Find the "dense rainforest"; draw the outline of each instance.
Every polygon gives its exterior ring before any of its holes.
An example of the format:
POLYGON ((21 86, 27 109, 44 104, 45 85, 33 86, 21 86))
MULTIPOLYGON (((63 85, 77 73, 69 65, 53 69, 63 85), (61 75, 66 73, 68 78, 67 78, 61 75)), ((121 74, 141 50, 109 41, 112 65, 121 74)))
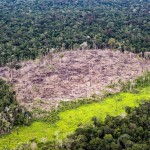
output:
MULTIPOLYGON (((119 50, 123 52, 126 50, 136 53, 142 52, 142 57, 146 51, 150 51, 150 0, 68 0, 0 0, 0 67, 7 65, 11 68, 20 69, 21 65, 18 62, 30 59, 40 58, 46 55, 50 52, 57 52, 66 50, 89 49, 104 49, 119 50)), ((100 120, 96 117, 92 117, 92 123, 88 125, 79 125, 75 132, 68 136, 66 140, 55 141, 49 140, 41 142, 34 138, 26 143, 19 145, 18 149, 26 150, 35 149, 46 150, 50 149, 75 150, 120 150, 124 149, 129 150, 149 150, 150 144, 150 102, 146 102, 142 104, 136 108, 126 107, 126 114, 122 114, 119 116, 107 116, 104 121, 100 120)), ((18 128, 23 125, 30 125, 32 117, 31 112, 27 111, 25 107, 21 106, 17 101, 15 92, 11 83, 4 81, 0 79, 0 136, 11 132, 14 127, 18 128)), ((82 103, 73 102, 73 106, 68 103, 59 110, 53 110, 45 121, 53 123, 59 120, 58 112, 64 109, 71 108, 75 108, 81 105, 82 103)), ((149 78, 144 77, 138 80, 134 86, 138 88, 146 86, 149 86, 149 78)), ((125 86, 123 90, 132 89, 132 85, 130 83, 122 86, 125 86)), ((52 55, 48 55, 48 58, 52 59, 52 55)), ((138 90, 133 90, 133 92, 138 93, 138 90)), ((18 137, 19 132, 17 132, 18 137)))
POLYGON ((15 97, 15 92, 13 90, 12 85, 9 84, 2 80, 0 80, 0 135, 10 132, 15 126, 22 125, 29 125, 31 120, 31 114, 23 107, 18 104, 15 97))
POLYGON ((35 59, 36 57, 46 55, 49 51, 54 49, 58 51, 87 48, 92 49, 103 49, 105 48, 118 49, 122 51, 127 50, 134 52, 149 51, 150 49, 150 13, 149 9, 150 5, 149 0, 101 0, 31 0, 0 0, 0 66, 2 66, 9 62, 21 61, 27 59, 35 59))

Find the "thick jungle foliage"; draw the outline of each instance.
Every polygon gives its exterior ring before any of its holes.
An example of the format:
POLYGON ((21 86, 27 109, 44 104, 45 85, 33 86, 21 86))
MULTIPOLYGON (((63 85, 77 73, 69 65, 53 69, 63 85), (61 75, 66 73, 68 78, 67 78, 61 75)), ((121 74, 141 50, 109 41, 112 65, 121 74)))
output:
POLYGON ((125 0, 106 0, 75 0, 77 1, 69 0, 21 0, 0 0, 0 66, 4 65, 9 62, 20 61, 26 59, 35 59, 36 57, 45 55, 53 49, 59 51, 82 48, 95 49, 102 49, 107 48, 114 49, 118 49, 122 51, 127 50, 134 52, 140 52, 149 51, 150 47, 150 42, 149 37, 150 33, 149 22, 150 17, 149 12, 149 8, 150 4, 148 0, 131 0, 133 1, 125 0))
POLYGON ((11 85, 10 84, 6 84, 6 82, 2 80, 0 80, 0 135, 6 133, 10 132, 13 127, 19 125, 28 125, 30 123, 31 117, 30 113, 23 107, 18 105, 15 96, 15 92, 13 90, 11 85))

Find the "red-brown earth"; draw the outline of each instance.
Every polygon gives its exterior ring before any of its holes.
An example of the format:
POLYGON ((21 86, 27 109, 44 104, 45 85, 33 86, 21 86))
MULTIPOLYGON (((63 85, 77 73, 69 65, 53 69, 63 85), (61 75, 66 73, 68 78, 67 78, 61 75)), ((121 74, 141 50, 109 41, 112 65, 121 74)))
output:
POLYGON ((16 91, 17 99, 21 104, 25 106, 30 110, 39 107, 44 110, 49 110, 52 106, 56 106, 60 100, 69 100, 81 97, 89 96, 95 93, 100 94, 102 90, 106 86, 113 82, 117 82, 119 80, 130 80, 134 79, 139 76, 145 71, 150 70, 150 61, 146 61, 140 58, 135 54, 129 52, 125 52, 124 54, 119 51, 103 50, 85 50, 81 51, 70 51, 53 54, 53 58, 49 56, 45 56, 44 58, 38 59, 34 61, 26 61, 21 63, 21 69, 17 70, 11 70, 7 67, 0 67, 0 78, 13 82, 15 91, 16 91))

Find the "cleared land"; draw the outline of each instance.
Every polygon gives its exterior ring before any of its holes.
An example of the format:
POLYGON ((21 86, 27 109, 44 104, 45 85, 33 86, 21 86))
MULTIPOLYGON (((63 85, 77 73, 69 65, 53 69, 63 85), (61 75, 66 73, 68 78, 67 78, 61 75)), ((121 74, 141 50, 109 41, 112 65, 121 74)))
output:
POLYGON ((119 51, 103 50, 84 50, 82 51, 72 51, 64 52, 46 56, 44 58, 38 59, 34 61, 26 61, 21 63, 22 68, 18 70, 11 70, 7 67, 0 68, 0 77, 13 82, 15 91, 16 91, 18 101, 29 109, 40 108, 45 110, 49 110, 52 106, 56 106, 60 100, 67 100, 74 99, 80 97, 84 97, 89 96, 94 93, 99 94, 105 86, 113 82, 117 82, 119 80, 125 80, 134 79, 145 71, 150 70, 150 61, 146 61, 141 59, 137 57, 137 55, 129 52, 125 52, 124 54, 119 51))
POLYGON ((64 140, 69 133, 74 132, 78 125, 82 126, 83 125, 89 122, 93 116, 95 116, 102 120, 104 120, 107 114, 108 115, 115 116, 120 115, 125 118, 125 106, 128 106, 133 107, 137 106, 144 101, 149 100, 150 100, 150 87, 147 87, 142 89, 137 94, 133 93, 120 93, 113 96, 105 99, 99 103, 93 103, 86 105, 81 106, 75 109, 68 110, 59 113, 60 120, 59 120, 54 124, 50 124, 46 122, 34 122, 31 126, 21 127, 15 130, 10 134, 4 136, 0 138, 0 150, 5 150, 3 149, 7 147, 12 148, 17 146, 17 145, 35 138, 39 141, 48 140, 54 140, 54 136, 56 140, 64 140))

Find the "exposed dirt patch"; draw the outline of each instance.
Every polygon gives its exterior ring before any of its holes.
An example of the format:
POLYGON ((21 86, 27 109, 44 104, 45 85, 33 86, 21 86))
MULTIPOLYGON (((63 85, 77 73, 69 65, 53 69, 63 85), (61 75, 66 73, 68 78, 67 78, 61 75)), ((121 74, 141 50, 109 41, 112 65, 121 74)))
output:
POLYGON ((118 51, 114 52, 109 50, 88 50, 84 51, 76 51, 53 54, 53 59, 47 56, 40 60, 21 62, 22 68, 18 70, 13 69, 12 71, 7 67, 0 68, 0 77, 1 77, 7 80, 12 80, 17 95, 17 99, 25 106, 29 109, 40 107, 45 110, 49 110, 53 106, 57 105, 60 100, 67 100, 82 97, 88 96, 94 93, 99 94, 104 87, 112 82, 116 82, 120 79, 125 80, 133 79, 140 75, 145 71, 150 70, 150 61, 146 61, 139 58, 133 53, 125 52, 124 54, 118 51))

